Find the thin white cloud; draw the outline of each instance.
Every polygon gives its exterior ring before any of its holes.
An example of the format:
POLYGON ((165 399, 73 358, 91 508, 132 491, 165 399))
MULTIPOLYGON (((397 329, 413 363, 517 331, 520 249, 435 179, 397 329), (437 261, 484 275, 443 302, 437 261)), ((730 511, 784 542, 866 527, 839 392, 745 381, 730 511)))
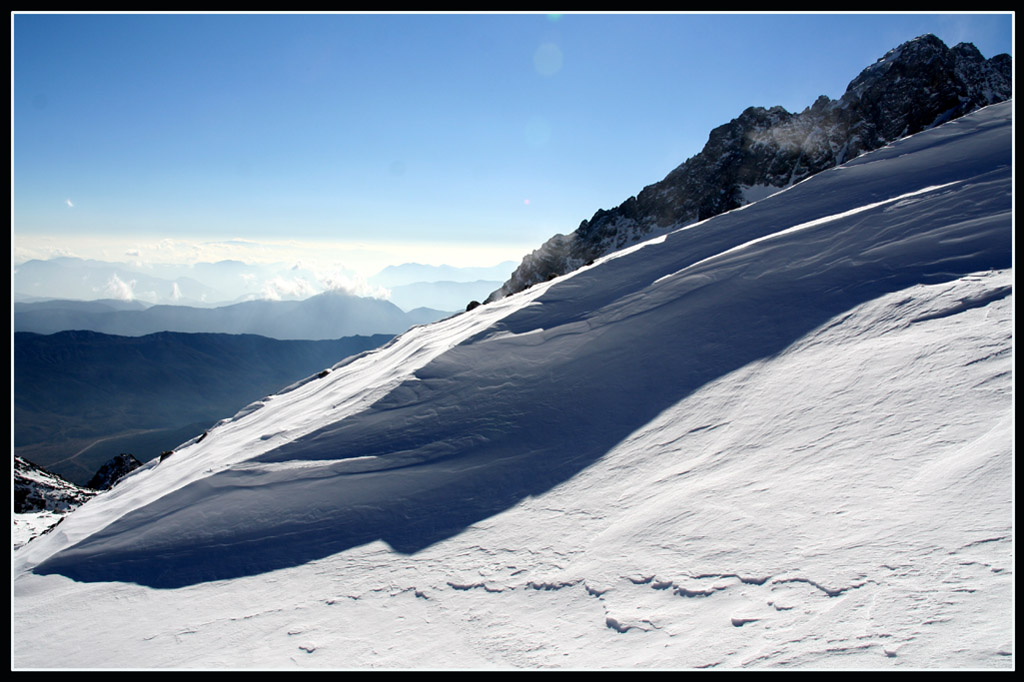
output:
POLYGON ((329 278, 319 273, 343 272, 368 278, 376 274, 386 266, 412 262, 460 267, 490 265, 509 260, 517 262, 535 248, 537 244, 367 241, 363 242, 330 241, 268 240, 263 242, 250 240, 196 241, 169 238, 140 242, 137 236, 127 239, 117 236, 92 234, 88 236, 56 235, 29 235, 14 233, 15 262, 64 256, 110 260, 109 254, 115 253, 122 257, 126 254, 139 264, 178 264, 213 263, 225 260, 235 260, 250 264, 300 263, 303 268, 317 273, 310 281, 324 282, 329 278))
POLYGON ((335 291, 361 297, 389 300, 392 293, 388 289, 368 283, 365 278, 355 274, 334 273, 321 278, 321 283, 327 291, 335 291))
POLYGON ((298 278, 290 279, 278 276, 264 283, 261 293, 262 298, 271 300, 294 299, 304 299, 319 293, 316 287, 304 279, 298 278))
POLYGON ((69 208, 73 208, 74 206, 73 202, 69 199, 71 198, 64 199, 66 204, 69 208))
POLYGON ((101 293, 106 297, 119 300, 130 301, 135 298, 134 291, 135 281, 127 282, 123 281, 117 274, 113 274, 107 282, 101 293))

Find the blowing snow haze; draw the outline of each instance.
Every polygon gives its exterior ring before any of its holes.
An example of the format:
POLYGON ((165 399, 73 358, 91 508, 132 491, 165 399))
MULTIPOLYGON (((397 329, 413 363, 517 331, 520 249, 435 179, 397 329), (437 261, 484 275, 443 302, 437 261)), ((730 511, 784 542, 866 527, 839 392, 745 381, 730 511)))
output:
MULTIPOLYGON (((814 148, 834 153, 813 175, 793 170, 801 157, 757 122, 801 127, 810 119, 756 110, 725 131, 756 142, 729 146, 713 165, 736 187, 756 187, 742 171, 769 159, 777 193, 741 206, 742 190, 719 192, 729 200, 693 216, 683 192, 663 185, 630 205, 663 206, 652 213, 619 208, 586 223, 622 226, 628 238, 611 237, 586 258, 547 245, 517 272, 538 272, 470 311, 409 330, 382 347, 353 357, 248 406, 159 460, 143 465, 13 554, 12 661, 14 667, 489 668, 1013 668, 1013 416, 1012 101, 972 101, 968 87, 953 107, 875 138, 861 122, 814 148)), ((926 37, 898 48, 864 72, 900 75, 900 55, 946 48, 926 37)), ((993 60, 971 60, 953 73, 984 73, 993 60)), ((815 106, 840 118, 851 108, 823 102, 815 106)))

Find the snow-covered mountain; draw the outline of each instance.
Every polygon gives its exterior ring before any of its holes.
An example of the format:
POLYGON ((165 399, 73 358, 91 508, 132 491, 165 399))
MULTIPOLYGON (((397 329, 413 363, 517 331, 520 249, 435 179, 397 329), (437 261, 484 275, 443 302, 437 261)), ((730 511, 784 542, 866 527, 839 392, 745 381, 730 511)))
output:
POLYGON ((991 106, 860 156, 760 201, 597 259, 593 264, 446 320, 414 328, 380 349, 363 354, 251 405, 165 459, 143 466, 69 515, 56 529, 13 555, 12 658, 13 667, 500 668, 736 668, 769 666, 831 668, 1009 668, 1013 666, 1012 101, 991 106))
POLYGON ((72 483, 18 456, 14 458, 13 476, 14 508, 15 513, 22 513, 42 511, 63 513, 79 506, 96 494, 96 490, 82 487, 72 483))
POLYGON ((96 494, 96 490, 81 487, 16 455, 13 462, 12 490, 13 494, 12 547, 17 549, 60 522, 67 513, 79 506, 96 494))
POLYGON ((488 297, 493 300, 571 271, 599 257, 669 230, 732 210, 901 137, 915 133, 1012 96, 1012 58, 1004 53, 986 60, 973 44, 962 43, 950 48, 934 35, 923 35, 892 50, 861 72, 837 101, 823 96, 798 115, 779 107, 749 107, 735 119, 713 130, 704 149, 657 182, 611 210, 599 210, 569 235, 556 234, 533 253, 527 255, 508 280, 488 297))

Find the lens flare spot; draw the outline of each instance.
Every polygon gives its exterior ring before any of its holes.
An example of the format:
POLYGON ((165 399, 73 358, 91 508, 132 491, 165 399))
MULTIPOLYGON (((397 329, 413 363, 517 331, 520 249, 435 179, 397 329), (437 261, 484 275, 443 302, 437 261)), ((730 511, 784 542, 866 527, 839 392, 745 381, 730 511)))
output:
POLYGON ((544 76, 552 76, 560 71, 563 65, 563 55, 561 49, 556 45, 552 43, 546 43, 539 46, 535 51, 533 57, 533 62, 535 70, 540 74, 544 76))

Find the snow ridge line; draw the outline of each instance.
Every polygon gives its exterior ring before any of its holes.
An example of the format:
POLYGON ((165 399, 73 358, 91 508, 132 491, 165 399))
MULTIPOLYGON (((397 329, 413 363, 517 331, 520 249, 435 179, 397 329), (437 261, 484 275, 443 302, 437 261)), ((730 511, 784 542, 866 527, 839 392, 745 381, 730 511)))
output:
POLYGON ((979 308, 1006 297, 1012 294, 1012 285, 997 287, 974 296, 963 297, 955 304, 943 309, 916 317, 910 320, 910 324, 952 316, 973 308, 979 308))
POLYGON ((652 283, 652 286, 681 274, 687 271, 739 251, 744 250, 756 244, 839 220, 886 205, 894 203, 923 194, 937 191, 963 182, 961 179, 947 183, 930 186, 881 201, 868 204, 839 213, 814 219, 776 232, 753 239, 693 263, 675 272, 660 277, 652 283))

